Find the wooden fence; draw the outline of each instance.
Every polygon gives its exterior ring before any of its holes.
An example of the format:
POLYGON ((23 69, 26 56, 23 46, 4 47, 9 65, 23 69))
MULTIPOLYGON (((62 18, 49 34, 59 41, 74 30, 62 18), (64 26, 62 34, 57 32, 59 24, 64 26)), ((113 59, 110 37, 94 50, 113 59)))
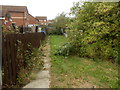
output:
POLYGON ((15 85, 16 83, 17 75, 20 69, 21 66, 22 68, 24 64, 23 63, 22 57, 21 59, 19 58, 18 60, 17 55, 18 45, 19 39, 22 43, 22 51, 26 50, 27 48, 27 44, 31 43, 32 47, 34 48, 38 48, 41 44, 41 43, 45 38, 45 37, 44 33, 27 33, 25 34, 8 34, 4 36, 3 36, 2 40, 3 38, 2 43, 3 48, 2 51, 2 61, 3 69, 2 67, 3 71, 2 69, 3 73, 3 86, 11 85, 15 85))

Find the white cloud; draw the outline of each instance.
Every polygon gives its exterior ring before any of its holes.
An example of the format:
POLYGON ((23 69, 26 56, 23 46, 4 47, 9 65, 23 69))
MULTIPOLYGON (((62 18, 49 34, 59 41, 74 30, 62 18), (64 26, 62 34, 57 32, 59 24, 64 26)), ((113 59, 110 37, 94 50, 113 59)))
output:
POLYGON ((34 16, 47 16, 49 20, 50 19, 56 18, 55 17, 58 13, 65 12, 69 12, 69 10, 72 6, 74 1, 75 2, 80 1, 78 0, 0 0, 1 3, 0 4, 3 5, 14 5, 27 6, 29 13, 34 16))

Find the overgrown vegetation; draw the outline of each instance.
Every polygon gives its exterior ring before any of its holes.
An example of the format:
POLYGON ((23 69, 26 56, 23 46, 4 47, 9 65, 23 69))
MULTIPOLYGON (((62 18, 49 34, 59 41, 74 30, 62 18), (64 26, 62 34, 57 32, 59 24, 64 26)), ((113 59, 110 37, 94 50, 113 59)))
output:
MULTIPOLYGON (((118 67, 114 64, 110 62, 101 60, 99 59, 94 60, 94 59, 85 58, 81 58, 76 55, 72 56, 65 56, 54 55, 59 48, 66 42, 69 40, 63 36, 57 35, 54 35, 50 36, 51 56, 51 88, 94 88, 118 88, 118 67)), ((74 53, 76 53, 75 51, 74 53)))
POLYGON ((24 51, 24 56, 23 54, 22 56, 23 52, 20 50, 24 50, 22 49, 21 48, 22 42, 19 41, 19 44, 17 56, 18 59, 23 59, 21 60, 22 62, 21 63, 25 62, 23 63, 25 64, 21 67, 19 73, 18 71, 18 76, 17 80, 18 84, 17 83, 18 87, 19 87, 23 86, 30 82, 31 80, 35 79, 35 75, 37 71, 38 72, 43 67, 43 63, 42 58, 43 54, 41 50, 42 46, 39 48, 33 48, 31 44, 29 43, 27 46, 28 49, 24 51))
POLYGON ((19 30, 17 26, 15 28, 15 30, 12 25, 9 25, 7 30, 5 25, 2 25, 2 32, 5 36, 5 34, 15 33, 19 33, 19 30))
POLYGON ((51 87, 60 88, 64 88, 62 87, 69 88, 79 88, 77 87, 85 88, 94 86, 98 88, 118 88, 119 86, 118 71, 119 65, 113 64, 112 63, 107 61, 107 60, 118 63, 120 62, 119 55, 119 34, 120 30, 119 26, 120 18, 119 19, 120 11, 120 2, 84 2, 81 6, 79 2, 75 3, 71 10, 70 14, 74 15, 76 17, 69 19, 71 20, 65 25, 71 29, 66 31, 68 35, 68 39, 67 41, 61 36, 52 36, 51 39, 52 56, 51 54, 52 62, 52 71, 51 69, 52 75, 52 80, 51 87), (62 44, 63 42, 62 46, 58 46, 62 44), (65 40, 66 42, 63 41, 65 40), (58 50, 53 50, 56 49, 58 50))
POLYGON ((72 54, 76 54, 80 56, 81 57, 97 58, 106 60, 110 60, 113 62, 117 62, 119 61, 118 56, 118 52, 119 34, 120 29, 119 27, 120 17, 119 19, 120 11, 120 2, 86 2, 81 6, 79 2, 75 4, 74 5, 71 9, 70 15, 71 14, 73 14, 75 17, 71 19, 69 23, 66 25, 71 29, 67 31, 69 38, 69 44, 68 42, 65 49, 64 47, 57 53, 63 53, 67 55, 72 54), (66 52, 66 47, 68 51, 68 52, 66 52), (69 53, 68 53, 69 51, 71 52, 69 53), (71 49, 72 47, 72 51, 71 49), (75 52, 77 53, 74 53, 75 52))
POLYGON ((50 30, 49 29, 48 34, 52 34, 61 35, 62 34, 61 29, 65 27, 66 27, 66 25, 69 19, 68 16, 67 18, 65 13, 62 13, 58 15, 54 20, 51 25, 52 26, 50 30))

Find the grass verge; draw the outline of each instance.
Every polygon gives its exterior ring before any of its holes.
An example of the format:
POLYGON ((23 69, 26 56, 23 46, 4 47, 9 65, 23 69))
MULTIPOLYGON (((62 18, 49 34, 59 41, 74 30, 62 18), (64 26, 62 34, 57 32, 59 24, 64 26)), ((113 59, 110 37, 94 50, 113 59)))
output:
POLYGON ((93 87, 100 88, 118 88, 118 67, 114 64, 110 62, 102 60, 97 60, 95 61, 91 59, 87 58, 81 58, 77 56, 72 56, 66 57, 60 56, 56 56, 53 54, 57 51, 55 50, 61 47, 60 46, 66 42, 67 40, 68 39, 63 36, 57 35, 54 35, 50 36, 51 56, 51 88, 89 88, 93 87))

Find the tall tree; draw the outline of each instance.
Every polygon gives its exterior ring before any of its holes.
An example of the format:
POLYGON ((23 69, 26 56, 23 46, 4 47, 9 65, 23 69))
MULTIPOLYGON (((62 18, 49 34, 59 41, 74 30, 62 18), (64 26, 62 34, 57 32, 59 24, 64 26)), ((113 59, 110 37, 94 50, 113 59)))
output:
POLYGON ((67 27, 66 26, 66 25, 69 19, 68 16, 67 18, 65 13, 62 13, 58 15, 54 20, 52 24, 52 25, 57 32, 58 30, 58 33, 61 33, 61 28, 67 27))

